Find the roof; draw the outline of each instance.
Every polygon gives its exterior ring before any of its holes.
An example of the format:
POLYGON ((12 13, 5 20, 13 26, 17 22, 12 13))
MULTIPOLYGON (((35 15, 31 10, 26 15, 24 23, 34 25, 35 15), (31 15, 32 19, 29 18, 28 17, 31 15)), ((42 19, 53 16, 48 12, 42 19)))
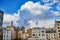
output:
POLYGON ((56 33, 56 30, 47 30, 46 33, 56 33))
POLYGON ((59 23, 60 23, 60 20, 58 20, 54 22, 59 23))
POLYGON ((31 29, 46 29, 44 27, 40 28, 41 27, 35 27, 31 29))
POLYGON ((6 30, 11 31, 9 29, 5 28, 3 28, 3 30, 6 30))

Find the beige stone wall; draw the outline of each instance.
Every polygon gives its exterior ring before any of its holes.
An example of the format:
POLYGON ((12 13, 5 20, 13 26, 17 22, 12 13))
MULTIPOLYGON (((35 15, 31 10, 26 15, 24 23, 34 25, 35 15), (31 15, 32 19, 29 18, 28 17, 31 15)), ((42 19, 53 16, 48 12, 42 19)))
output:
POLYGON ((58 37, 60 37, 59 33, 60 33, 58 30, 60 30, 60 23, 56 23, 56 30, 57 34, 56 32, 57 37, 56 35, 57 39, 58 40, 60 40, 60 38, 58 37))
POLYGON ((29 37, 32 37, 32 29, 28 29, 28 33, 29 37))
POLYGON ((18 38, 23 38, 23 34, 22 31, 19 31, 18 34, 18 38))

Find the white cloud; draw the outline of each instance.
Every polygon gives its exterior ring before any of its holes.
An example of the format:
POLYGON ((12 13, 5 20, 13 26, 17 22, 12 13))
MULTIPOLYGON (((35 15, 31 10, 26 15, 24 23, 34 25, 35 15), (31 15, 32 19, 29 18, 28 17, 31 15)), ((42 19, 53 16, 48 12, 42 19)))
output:
MULTIPOLYGON (((60 15, 59 12, 52 11, 49 15, 47 12, 51 11, 49 9, 51 8, 50 4, 52 5, 53 3, 58 2, 57 0, 53 0, 53 2, 47 5, 45 4, 45 5, 42 5, 39 2, 34 3, 32 1, 29 1, 27 2, 23 5, 21 6, 21 10, 28 9, 33 15, 38 15, 38 16, 34 17, 34 19, 32 19, 27 22, 30 24, 29 27, 36 27, 39 26, 39 27, 44 27, 45 26, 45 27, 54 27, 55 20, 53 20, 51 19, 51 20, 48 20, 48 18, 52 18, 52 17, 59 16, 60 15), (38 25, 36 25, 36 22, 38 22, 38 25), (41 19, 43 19, 42 21, 41 19), (47 19, 46 21, 45 19, 47 19), (41 18, 39 19, 39 18, 41 18), (46 13, 45 12, 46 12, 46 13), (35 19, 35 20, 34 20, 35 19)), ((49 1, 50 1, 50 0, 47 1, 47 0, 45 0, 45 3, 46 1, 48 2, 49 1)))
POLYGON ((60 13, 58 12, 54 12, 52 13, 56 16, 60 16, 60 13))
POLYGON ((53 0, 53 3, 60 2, 57 0, 53 0))
POLYGON ((56 16, 60 16, 60 15, 59 11, 53 11, 51 10, 52 15, 56 16))
POLYGON ((11 21, 13 21, 15 26, 19 25, 18 24, 17 21, 20 17, 19 18, 19 13, 15 14, 17 13, 12 14, 8 14, 4 13, 3 22, 3 27, 5 27, 11 25, 11 21))
MULTIPOLYGON (((32 1, 28 1, 28 2, 26 2, 24 5, 22 5, 20 10, 18 10, 18 14, 15 13, 12 16, 11 14, 4 14, 4 20, 3 20, 4 22, 9 22, 10 23, 11 21, 14 21, 14 25, 18 25, 17 20, 19 19, 20 20, 20 11, 24 12, 25 13, 23 10, 25 9, 28 9, 32 13, 32 16, 28 14, 28 16, 23 14, 23 17, 26 17, 26 20, 28 20, 28 23, 30 24, 29 27, 36 27, 39 26, 39 27, 44 27, 45 26, 45 27, 54 27, 54 20, 48 20, 47 18, 50 18, 54 16, 59 16, 60 14, 58 12, 52 12, 52 15, 51 14, 48 14, 44 12, 48 12, 51 7, 49 6, 50 4, 49 5, 42 5, 39 2, 33 3, 32 1), (28 20, 30 17, 33 17, 33 18, 30 19, 30 20, 28 20), (38 22, 38 25, 36 25, 36 22, 38 22), (34 15, 39 15, 34 17, 34 15), (44 19, 47 19, 47 20, 44 20, 44 19), (40 20, 43 19, 43 20, 40 20), (33 19, 33 18, 35 18, 33 19), (41 18, 39 19, 39 18, 41 18), (36 19, 34 20, 34 19, 36 19)), ((56 2, 56 0, 54 0, 54 2, 53 3, 55 3, 56 2)), ((48 1, 47 0, 45 0, 45 3, 47 1, 48 2, 49 0, 48 1)), ((23 23, 24 24, 24 22, 23 23)), ((26 12, 27 13, 27 12, 26 12)), ((24 18, 25 19, 25 18, 24 18)), ((23 19, 22 19, 23 20, 23 19)))
POLYGON ((24 5, 21 6, 21 10, 28 9, 31 13, 37 15, 45 13, 43 11, 51 9, 50 8, 50 7, 46 5, 42 5, 38 2, 34 3, 31 1, 26 2, 24 5))
POLYGON ((54 27, 55 23, 55 20, 50 20, 40 21, 40 20, 38 21, 34 20, 36 21, 32 20, 31 20, 27 22, 31 23, 30 24, 29 26, 30 28, 37 27, 46 27, 46 28, 50 27, 54 27), (36 22, 38 22, 38 25, 36 25, 36 22))
POLYGON ((58 6, 56 7, 60 12, 60 2, 58 2, 58 6))
POLYGON ((49 2, 51 0, 41 0, 44 2, 49 2))
POLYGON ((36 27, 35 21, 31 20, 27 22, 31 25, 28 26, 30 27, 33 28, 31 27, 36 27))
POLYGON ((45 1, 45 0, 42 1, 45 2, 46 4, 44 4, 49 6, 54 5, 56 3, 58 4, 59 0, 49 0, 48 1, 47 0, 45 1), (50 1, 50 2, 49 2, 50 1))

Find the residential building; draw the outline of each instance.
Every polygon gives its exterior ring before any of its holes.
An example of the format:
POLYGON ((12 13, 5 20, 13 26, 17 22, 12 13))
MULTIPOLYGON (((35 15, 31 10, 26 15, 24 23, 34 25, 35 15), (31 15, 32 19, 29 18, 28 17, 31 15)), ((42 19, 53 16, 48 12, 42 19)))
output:
POLYGON ((12 34, 11 33, 12 37, 11 35, 12 39, 12 40, 16 38, 16 33, 13 26, 7 26, 7 30, 8 28, 10 30, 12 34))
POLYGON ((23 38, 23 34, 22 31, 18 31, 18 38, 23 38))
POLYGON ((26 40, 27 40, 27 39, 29 36, 27 32, 23 34, 23 39, 26 40))
POLYGON ((27 31, 29 37, 32 37, 32 29, 30 27, 27 31))
POLYGON ((5 28, 3 30, 3 40, 11 40, 11 31, 5 28))
POLYGON ((57 37, 56 35, 57 39, 58 40, 60 40, 60 21, 55 21, 56 33, 57 37))
POLYGON ((3 29, 0 29, 0 40, 2 40, 3 36, 3 29))
POLYGON ((0 10, 0 28, 2 28, 3 18, 3 14, 4 12, 0 10))
POLYGON ((29 40, 46 40, 46 29, 44 28, 34 27, 36 28, 32 28, 32 37, 30 38, 27 39, 29 40))
POLYGON ((57 40, 56 35, 56 30, 53 28, 46 28, 49 30, 46 30, 46 36, 47 40, 57 40))
POLYGON ((2 40, 3 34, 2 26, 3 20, 3 14, 4 12, 0 10, 0 40, 2 40))
POLYGON ((25 32, 25 27, 23 26, 22 25, 21 29, 24 34, 25 32))

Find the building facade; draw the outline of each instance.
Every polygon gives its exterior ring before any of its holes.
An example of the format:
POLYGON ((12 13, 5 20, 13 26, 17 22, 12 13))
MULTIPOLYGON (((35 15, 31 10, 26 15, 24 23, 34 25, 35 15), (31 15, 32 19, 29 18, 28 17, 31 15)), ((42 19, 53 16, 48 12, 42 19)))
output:
POLYGON ((23 38, 23 34, 22 31, 18 31, 18 38, 22 38, 21 39, 23 38))
POLYGON ((27 32, 28 36, 31 37, 32 37, 32 29, 28 29, 27 32))
POLYGON ((0 10, 0 40, 2 40, 3 34, 2 26, 3 20, 3 14, 4 12, 0 10))
POLYGON ((45 28, 41 28, 37 27, 38 28, 32 28, 32 37, 30 38, 27 39, 29 40, 47 40, 46 37, 46 29, 45 28))
POLYGON ((46 30, 46 32, 47 34, 46 33, 47 40, 57 40, 56 35, 56 30, 54 29, 48 29, 50 30, 46 30))
POLYGON ((11 40, 11 31, 5 28, 3 30, 3 40, 11 40))
POLYGON ((12 34, 11 33, 12 37, 11 35, 12 39, 12 40, 16 38, 16 33, 13 26, 7 26, 7 30, 8 28, 10 30, 12 34))
POLYGON ((3 18, 3 14, 4 12, 0 10, 0 28, 2 28, 3 18))
POLYGON ((57 37, 56 35, 57 39, 58 40, 60 40, 60 21, 55 21, 56 33, 57 37))
POLYGON ((23 26, 22 25, 21 30, 24 34, 25 32, 25 27, 23 26))

